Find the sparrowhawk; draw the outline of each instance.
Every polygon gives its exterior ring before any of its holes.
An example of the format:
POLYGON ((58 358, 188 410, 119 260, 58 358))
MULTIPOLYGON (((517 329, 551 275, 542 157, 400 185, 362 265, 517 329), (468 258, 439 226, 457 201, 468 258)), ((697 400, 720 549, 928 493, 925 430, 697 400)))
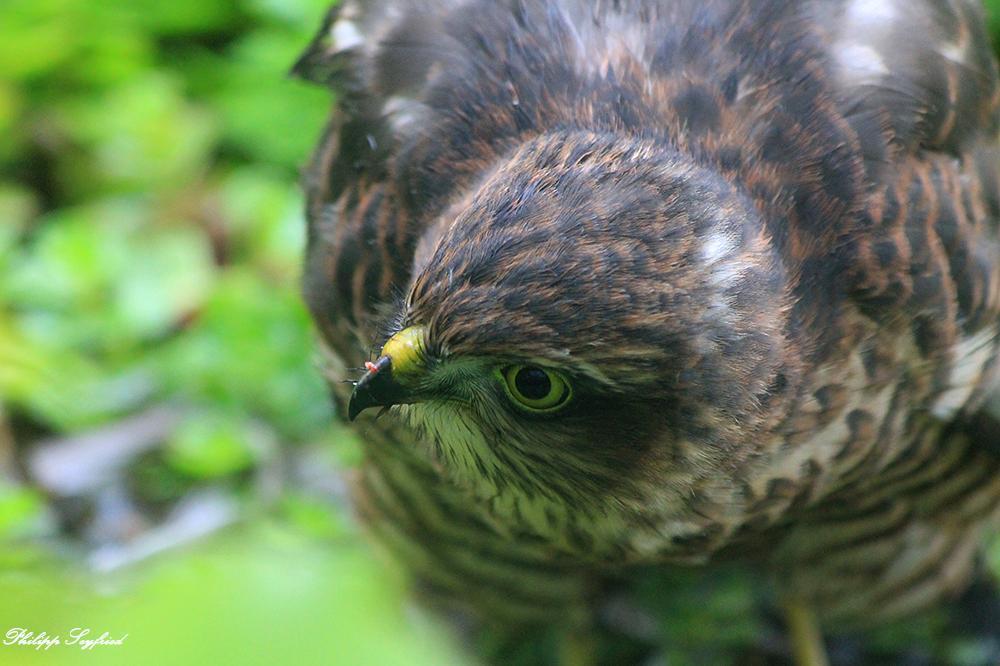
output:
POLYGON ((443 602, 488 621, 584 627, 591 620, 604 583, 629 566, 705 565, 736 557, 768 571, 792 609, 813 609, 825 626, 900 616, 962 588, 980 542, 1000 523, 1000 473, 995 441, 978 435, 996 379, 1000 309, 1000 88, 979 5, 968 0, 341 0, 293 71, 336 92, 336 107, 305 178, 309 228, 303 292, 323 338, 334 396, 343 415, 360 423, 365 456, 354 496, 365 525, 443 602))

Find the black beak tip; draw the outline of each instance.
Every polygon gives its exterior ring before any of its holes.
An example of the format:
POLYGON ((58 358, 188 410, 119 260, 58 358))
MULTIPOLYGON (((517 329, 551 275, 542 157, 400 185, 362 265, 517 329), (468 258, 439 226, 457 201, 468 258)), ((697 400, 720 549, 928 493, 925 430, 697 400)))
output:
MULTIPOLYGON (((363 410, 374 405, 360 396, 356 388, 350 398, 348 405, 348 421, 352 423, 363 410)), ((369 395, 366 391, 365 395, 369 395)))
POLYGON ((360 413, 366 409, 377 406, 387 407, 409 401, 411 397, 411 391, 400 384, 392 377, 391 357, 383 356, 375 363, 368 366, 368 371, 357 383, 351 395, 348 405, 348 422, 353 422, 360 413))
POLYGON ((370 386, 371 381, 378 383, 378 371, 369 371, 355 387, 351 395, 348 405, 348 418, 349 422, 353 422, 361 412, 368 408, 382 404, 372 393, 370 386))

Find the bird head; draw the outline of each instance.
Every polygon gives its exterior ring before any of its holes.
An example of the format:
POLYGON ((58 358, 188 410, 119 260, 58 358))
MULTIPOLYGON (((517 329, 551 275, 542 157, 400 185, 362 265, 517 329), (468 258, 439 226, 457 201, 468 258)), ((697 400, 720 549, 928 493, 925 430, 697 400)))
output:
POLYGON ((542 135, 521 145, 427 233, 417 251, 412 280, 395 330, 355 389, 348 408, 351 421, 367 408, 394 406, 445 476, 499 513, 538 534, 565 531, 582 520, 604 522, 612 533, 652 510, 680 525, 718 485, 735 487, 740 468, 754 456, 759 440, 785 411, 796 380, 796 361, 787 342, 790 306, 788 279, 752 202, 724 177, 655 140, 571 131, 542 135))

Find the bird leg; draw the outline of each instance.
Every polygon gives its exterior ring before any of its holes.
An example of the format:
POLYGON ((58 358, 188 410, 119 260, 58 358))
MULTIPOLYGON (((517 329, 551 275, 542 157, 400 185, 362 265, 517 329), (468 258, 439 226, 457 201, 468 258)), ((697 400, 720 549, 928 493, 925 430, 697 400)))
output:
POLYGON ((815 613, 810 605, 797 598, 790 597, 783 600, 783 609, 794 658, 795 666, 829 666, 829 661, 827 656, 823 639, 815 613))

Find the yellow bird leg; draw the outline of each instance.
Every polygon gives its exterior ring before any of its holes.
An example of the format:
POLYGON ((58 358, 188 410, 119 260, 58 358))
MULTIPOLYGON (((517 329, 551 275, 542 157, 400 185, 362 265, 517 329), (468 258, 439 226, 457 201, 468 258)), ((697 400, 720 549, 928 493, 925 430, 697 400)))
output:
POLYGON ((785 598, 783 608, 794 658, 796 666, 829 666, 829 662, 819 625, 815 613, 809 604, 795 598, 785 598))

